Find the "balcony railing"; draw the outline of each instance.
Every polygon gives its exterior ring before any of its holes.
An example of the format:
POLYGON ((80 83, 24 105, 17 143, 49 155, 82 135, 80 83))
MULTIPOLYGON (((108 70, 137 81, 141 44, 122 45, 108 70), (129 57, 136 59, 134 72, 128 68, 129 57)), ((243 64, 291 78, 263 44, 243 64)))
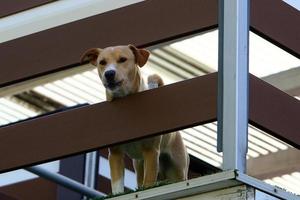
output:
MULTIPOLYGON (((0 172, 4 172, 97 149, 99 148, 165 133, 211 122, 217 121, 217 72, 185 81, 132 95, 112 102, 105 102, 64 111, 25 121, 0 128, 0 155, 2 162, 0 162, 0 172)), ((196 1, 168 0, 164 1, 147 1, 68 24, 8 42, 0 44, 0 67, 2 72, 0 76, 0 85, 4 90, 10 87, 44 75, 74 67, 83 50, 93 46, 105 46, 132 43, 145 47, 184 37, 217 27, 217 1, 196 1), (124 30, 121 36, 117 25, 126 23, 124 12, 131 19, 132 27, 124 30), (160 12, 156 13, 159 6, 160 12)), ((261 129, 299 149, 300 144, 298 116, 300 112, 300 102, 254 76, 250 76, 249 113, 249 123, 261 129)), ((252 0, 251 28, 256 32, 277 44, 296 56, 300 58, 300 48, 293 41, 299 36, 300 30, 299 26, 287 27, 285 31, 291 34, 277 34, 282 28, 274 26, 265 18, 257 17, 256 10, 264 8, 264 13, 272 13, 273 19, 283 22, 295 23, 300 19, 300 15, 293 12, 283 17, 273 10, 290 10, 282 2, 276 1, 270 6, 258 0, 252 0)))

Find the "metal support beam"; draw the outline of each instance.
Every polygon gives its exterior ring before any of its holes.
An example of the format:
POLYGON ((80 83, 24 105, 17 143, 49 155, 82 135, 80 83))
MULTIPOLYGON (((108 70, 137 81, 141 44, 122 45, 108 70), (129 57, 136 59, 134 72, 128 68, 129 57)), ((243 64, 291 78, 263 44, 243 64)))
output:
MULTIPOLYGON (((85 154, 85 170, 84 185, 90 188, 96 189, 96 183, 98 175, 99 161, 99 155, 98 151, 94 151, 85 154)), ((88 197, 84 197, 85 200, 89 198, 88 197)))
POLYGON ((219 71, 218 94, 218 131, 219 141, 218 150, 223 152, 223 170, 236 169, 245 173, 246 165, 247 141, 248 117, 248 84, 249 80, 248 65, 248 57, 249 25, 249 1, 247 0, 242 1, 238 0, 220 0, 219 15, 219 71))
POLYGON ((149 200, 164 199, 182 199, 197 200, 195 199, 234 200, 238 199, 241 200, 260 200, 264 199, 273 200, 283 199, 294 200, 300 200, 300 197, 275 186, 272 186, 260 180, 255 179, 237 171, 229 170, 229 171, 212 174, 176 183, 166 185, 132 193, 110 198, 110 200, 132 200, 145 199, 149 200), (246 188, 254 192, 245 193, 246 188), (238 189, 236 191, 232 188, 238 189), (258 196, 257 193, 261 193, 258 196))
POLYGON ((67 188, 80 193, 88 197, 93 198, 97 198, 102 197, 105 195, 104 194, 95 190, 85 186, 73 180, 62 175, 56 173, 50 172, 49 171, 37 166, 32 166, 34 167, 30 167, 26 168, 26 170, 39 176, 54 182, 67 188))

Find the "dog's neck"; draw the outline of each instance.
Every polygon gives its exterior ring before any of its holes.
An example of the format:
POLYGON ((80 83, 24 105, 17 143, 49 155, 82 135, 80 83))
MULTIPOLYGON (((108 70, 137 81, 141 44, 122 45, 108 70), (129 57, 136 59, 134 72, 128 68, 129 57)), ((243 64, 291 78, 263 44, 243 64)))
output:
POLYGON ((107 101, 111 101, 114 99, 124 97, 128 95, 132 94, 145 90, 145 84, 140 72, 141 71, 137 68, 134 73, 133 76, 132 80, 128 86, 124 88, 117 89, 116 91, 113 91, 106 89, 106 97, 107 101))

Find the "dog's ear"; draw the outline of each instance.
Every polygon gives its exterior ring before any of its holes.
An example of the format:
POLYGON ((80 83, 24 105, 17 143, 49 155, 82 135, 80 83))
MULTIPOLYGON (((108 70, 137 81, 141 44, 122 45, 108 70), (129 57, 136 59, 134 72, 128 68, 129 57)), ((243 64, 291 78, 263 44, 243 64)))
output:
POLYGON ((141 67, 145 65, 149 57, 150 53, 150 52, 145 49, 139 49, 133 45, 129 44, 131 45, 128 45, 128 46, 132 51, 135 56, 135 62, 141 67))
POLYGON ((97 66, 97 62, 96 62, 98 57, 102 50, 99 48, 90 48, 92 49, 88 49, 81 57, 81 63, 88 62, 94 65, 95 66, 97 66))

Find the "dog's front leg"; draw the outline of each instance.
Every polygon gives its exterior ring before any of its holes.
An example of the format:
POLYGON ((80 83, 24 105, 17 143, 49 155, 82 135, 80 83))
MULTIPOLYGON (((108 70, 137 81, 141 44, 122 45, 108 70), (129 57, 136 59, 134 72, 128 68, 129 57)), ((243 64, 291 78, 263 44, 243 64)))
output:
POLYGON ((146 187, 152 186, 156 182, 158 173, 159 163, 159 150, 155 149, 150 149, 152 150, 146 150, 143 152, 144 160, 144 179, 143 186, 146 187))
POLYGON ((137 179, 136 178, 137 182, 138 188, 141 188, 143 186, 144 174, 144 161, 142 160, 133 159, 133 164, 135 171, 137 179))
POLYGON ((109 162, 110 166, 111 182, 112 193, 114 194, 123 193, 124 191, 124 153, 118 148, 109 148, 109 162))

